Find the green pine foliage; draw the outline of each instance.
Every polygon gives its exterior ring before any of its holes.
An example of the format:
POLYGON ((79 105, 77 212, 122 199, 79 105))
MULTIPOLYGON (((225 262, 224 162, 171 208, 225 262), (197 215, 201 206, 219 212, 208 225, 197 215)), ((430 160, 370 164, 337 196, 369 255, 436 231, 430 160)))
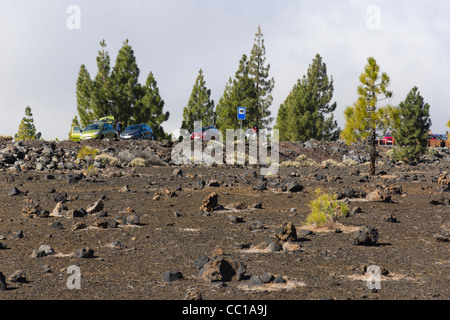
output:
POLYGON ((273 100, 271 93, 275 84, 274 79, 269 77, 270 64, 266 64, 266 51, 262 31, 259 25, 254 41, 249 61, 249 73, 252 78, 253 79, 257 98, 256 103, 250 111, 250 115, 252 116, 250 126, 256 125, 259 128, 266 128, 274 119, 270 117, 271 113, 269 109, 273 100))
POLYGON ((321 60, 323 59, 318 53, 309 67, 306 75, 296 83, 283 104, 279 107, 275 128, 280 130, 280 139, 283 141, 302 141, 311 139, 333 141, 339 139, 340 131, 332 113, 333 113, 337 107, 336 102, 331 103, 334 89, 332 77, 328 78, 326 64, 321 60))
POLYGON ((163 111, 164 106, 164 102, 159 93, 159 88, 152 72, 150 72, 147 78, 145 85, 141 87, 141 97, 138 101, 133 109, 134 114, 131 120, 131 124, 136 123, 147 123, 152 129, 156 139, 163 139, 167 137, 161 124, 169 119, 170 113, 163 111))
POLYGON ((237 118, 237 107, 246 107, 246 120, 242 121, 243 128, 256 126, 261 129, 266 128, 273 120, 269 109, 273 99, 271 93, 274 87, 274 79, 269 77, 270 64, 266 64, 265 48, 262 31, 259 26, 254 41, 250 56, 244 54, 239 63, 239 67, 235 74, 234 79, 230 78, 226 85, 223 95, 216 107, 216 125, 221 131, 224 136, 226 129, 231 129, 235 130, 240 128, 240 122, 237 118))
POLYGON ((23 140, 38 140, 41 138, 41 134, 39 131, 38 134, 35 126, 34 123, 33 115, 29 106, 27 106, 25 110, 25 116, 22 120, 19 126, 18 132, 15 134, 14 138, 16 141, 23 140))
POLYGON ((86 126, 95 120, 107 116, 112 116, 125 127, 129 124, 140 123, 145 123, 150 125, 154 131, 156 137, 166 137, 161 124, 169 118, 169 112, 163 112, 164 102, 160 96, 156 81, 151 71, 144 86, 138 83, 140 73, 133 50, 127 38, 119 52, 113 68, 111 68, 109 54, 106 50, 106 43, 104 39, 100 43, 101 48, 96 59, 98 69, 96 77, 92 80, 85 66, 80 67, 76 88, 77 92, 77 109, 80 120, 82 126, 86 126))
POLYGON ((427 149, 428 133, 431 126, 431 122, 429 112, 430 106, 426 104, 417 87, 414 87, 408 94, 406 98, 398 107, 398 118, 397 123, 392 132, 394 138, 396 142, 396 147, 394 153, 394 158, 401 160, 407 160, 418 159, 421 155, 425 153, 427 149))
POLYGON ((77 106, 78 115, 80 116, 80 122, 85 128, 95 117, 91 108, 91 97, 93 89, 93 82, 91 79, 90 75, 85 66, 86 65, 81 65, 76 86, 77 106))
POLYGON ((373 57, 369 57, 363 73, 359 77, 360 84, 357 89, 358 94, 358 98, 353 106, 349 106, 345 109, 344 113, 346 124, 340 136, 349 144, 367 140, 370 154, 370 160, 369 175, 375 175, 376 147, 376 130, 385 130, 394 125, 393 119, 395 119, 395 108, 390 106, 380 107, 379 102, 392 97, 392 92, 388 90, 390 79, 386 73, 381 73, 380 68, 376 61, 373 57))
POLYGON ((78 118, 77 115, 72 119, 72 123, 71 125, 72 127, 76 126, 80 126, 80 123, 78 118))
POLYGON ((206 87, 206 83, 204 77, 203 71, 201 68, 198 75, 192 90, 191 95, 189 99, 188 104, 184 109, 183 114, 182 128, 186 129, 191 133, 194 129, 194 121, 201 121, 203 126, 215 125, 215 120, 214 101, 210 99, 211 91, 206 87))
POLYGON ((249 73, 249 61, 245 53, 240 61, 238 69, 233 80, 230 78, 227 84, 223 95, 216 108, 216 114, 217 118, 216 123, 217 128, 221 131, 225 139, 226 136, 226 129, 231 129, 235 130, 240 128, 240 124, 237 118, 237 107, 245 107, 247 110, 247 120, 243 121, 243 127, 256 125, 255 121, 256 117, 255 107, 258 99, 256 88, 254 82, 249 73))
POLYGON ((93 83, 91 94, 91 108, 93 112, 94 120, 105 116, 114 115, 114 109, 112 113, 111 110, 114 106, 112 103, 112 90, 110 78, 110 74, 111 70, 109 53, 105 50, 106 46, 105 39, 100 42, 101 49, 98 53, 97 59, 97 67, 98 71, 93 83))
POLYGON ((119 121, 126 127, 133 115, 133 109, 137 102, 138 96, 141 92, 141 88, 138 82, 140 71, 137 65, 133 50, 127 39, 124 43, 117 56, 115 65, 110 76, 111 86, 111 93, 113 102, 111 115, 112 114, 118 122, 119 121))

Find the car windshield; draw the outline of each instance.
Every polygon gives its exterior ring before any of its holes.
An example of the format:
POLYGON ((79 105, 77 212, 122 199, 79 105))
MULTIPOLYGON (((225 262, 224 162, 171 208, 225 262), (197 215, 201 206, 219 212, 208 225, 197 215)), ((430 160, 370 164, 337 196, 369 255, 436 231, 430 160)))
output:
POLYGON ((200 128, 196 128, 194 132, 196 133, 200 133, 205 131, 209 128, 207 127, 204 127, 200 128))
POLYGON ((102 126, 102 125, 97 124, 94 124, 87 126, 85 130, 86 131, 100 130, 102 126))
POLYGON ((125 130, 126 131, 132 131, 139 130, 141 129, 141 125, 130 125, 132 126, 128 126, 125 130))

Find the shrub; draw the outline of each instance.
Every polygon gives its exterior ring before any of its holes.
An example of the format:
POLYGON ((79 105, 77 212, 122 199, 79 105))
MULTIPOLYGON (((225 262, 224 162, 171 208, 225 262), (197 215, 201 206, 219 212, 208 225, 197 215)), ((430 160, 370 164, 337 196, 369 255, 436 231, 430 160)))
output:
POLYGON ((288 167, 298 167, 296 168, 305 167, 312 167, 317 165, 317 162, 309 158, 308 159, 306 155, 301 155, 298 157, 293 161, 286 161, 281 163, 280 166, 281 167, 287 168, 288 167))
POLYGON ((343 163, 348 166, 351 166, 358 165, 358 162, 351 158, 348 158, 344 160, 343 163))
POLYGON ((343 202, 337 201, 337 195, 335 194, 322 193, 320 189, 316 189, 316 199, 312 200, 309 205, 311 209, 311 213, 307 216, 307 223, 312 224, 318 226, 322 226, 329 223, 333 223, 339 221, 342 217, 346 217, 349 211, 347 204, 343 202))
POLYGON ((329 159, 322 161, 320 165, 322 166, 326 166, 335 167, 343 166, 343 164, 339 163, 332 159, 329 159))
POLYGON ((0 135, 0 141, 4 140, 5 141, 12 141, 13 139, 13 137, 9 135, 0 135))
POLYGON ((132 161, 131 159, 130 166, 135 167, 144 167, 146 166, 146 162, 145 159, 141 158, 134 158, 132 161))
POLYGON ((87 157, 91 157, 95 158, 96 154, 97 156, 99 152, 99 150, 88 146, 84 146, 78 151, 77 158, 78 159, 84 159, 87 157))
POLYGON ((103 154, 97 155, 95 158, 95 160, 100 160, 104 166, 118 166, 119 164, 119 159, 117 158, 104 153, 103 154))

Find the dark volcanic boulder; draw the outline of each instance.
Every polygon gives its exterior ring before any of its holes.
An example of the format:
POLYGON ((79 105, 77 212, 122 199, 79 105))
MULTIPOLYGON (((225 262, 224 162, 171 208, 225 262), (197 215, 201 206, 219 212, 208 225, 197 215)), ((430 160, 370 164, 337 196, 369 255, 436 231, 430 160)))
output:
POLYGON ((362 245, 369 246, 378 244, 378 231, 375 227, 367 226, 355 234, 354 240, 354 244, 357 245, 362 245))
POLYGON ((246 265, 242 262, 238 261, 231 257, 225 256, 216 256, 211 260, 206 263, 202 268, 199 275, 204 280, 212 282, 219 281, 224 281, 241 280, 245 273, 246 269, 246 265))

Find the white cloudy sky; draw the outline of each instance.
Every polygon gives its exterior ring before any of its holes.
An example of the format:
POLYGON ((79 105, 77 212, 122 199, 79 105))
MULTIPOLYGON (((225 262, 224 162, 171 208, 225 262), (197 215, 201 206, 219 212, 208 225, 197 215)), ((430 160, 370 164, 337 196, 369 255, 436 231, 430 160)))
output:
POLYGON ((151 70, 155 76, 166 108, 172 115, 164 125, 166 131, 171 132, 180 126, 182 109, 186 105, 200 67, 204 71, 206 83, 216 104, 222 95, 228 78, 235 75, 241 55, 250 53, 257 27, 261 25, 266 47, 266 57, 271 66, 270 74, 276 79, 273 93, 272 115, 276 118, 277 111, 298 78, 303 76, 317 52, 322 56, 335 85, 334 99, 338 106, 335 114, 340 126, 344 126, 343 109, 355 101, 358 78, 369 56, 374 56, 382 70, 389 73, 394 96, 389 103, 397 104, 404 99, 413 86, 417 86, 425 100, 431 106, 432 130, 438 133, 447 131, 445 124, 450 117, 450 82, 448 74, 450 70, 450 22, 450 2, 441 0, 420 1, 342 0, 135 0, 1 0, 0 5, 0 134, 15 135, 27 105, 31 107, 37 128, 45 139, 66 139, 72 118, 76 115, 76 81, 81 64, 85 64, 93 78, 96 73, 96 59, 100 41, 105 38, 113 64, 124 39, 128 39, 134 50, 143 83, 151 70), (70 15, 66 11, 71 4, 80 7, 80 30, 70 30, 66 23, 70 15), (367 9, 374 5, 379 8, 379 29, 368 28, 367 21, 372 21, 373 13, 367 9))

